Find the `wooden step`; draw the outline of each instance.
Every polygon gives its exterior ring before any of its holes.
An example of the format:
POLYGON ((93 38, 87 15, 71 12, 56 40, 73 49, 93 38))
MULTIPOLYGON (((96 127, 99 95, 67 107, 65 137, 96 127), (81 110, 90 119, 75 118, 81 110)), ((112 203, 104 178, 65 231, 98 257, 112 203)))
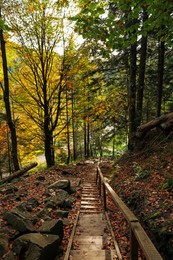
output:
POLYGON ((94 250, 90 251, 86 250, 71 250, 70 255, 74 260, 114 260, 118 259, 115 250, 94 250))
POLYGON ((104 212, 103 211, 103 204, 102 200, 99 195, 99 191, 95 182, 91 182, 93 183, 87 182, 83 182, 83 186, 82 190, 81 201, 80 213, 78 215, 78 219, 75 225, 75 231, 71 233, 73 233, 73 239, 70 247, 69 254, 65 254, 69 256, 69 258, 64 260, 115 260, 120 259, 117 254, 115 249, 117 249, 114 243, 114 240, 111 234, 110 227, 108 221, 104 212), (107 246, 109 243, 109 249, 107 246))

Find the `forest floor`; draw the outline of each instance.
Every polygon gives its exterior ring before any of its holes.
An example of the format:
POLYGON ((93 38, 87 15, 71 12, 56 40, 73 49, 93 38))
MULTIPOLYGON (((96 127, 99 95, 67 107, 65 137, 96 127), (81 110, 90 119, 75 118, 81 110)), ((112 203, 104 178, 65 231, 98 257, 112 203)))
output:
MULTIPOLYGON (((117 160, 113 160, 103 159, 101 166, 101 170, 115 191, 132 210, 139 219, 142 225, 156 246, 158 250, 162 255, 164 260, 170 260, 173 254, 173 165, 173 140, 165 143, 161 143, 149 150, 131 155, 126 154, 117 160)), ((76 199, 73 205, 69 210, 68 220, 64 229, 64 238, 62 243, 63 251, 65 252, 76 215, 80 207, 81 190, 76 183, 90 175, 92 168, 92 164, 84 162, 75 165, 61 166, 56 166, 48 170, 21 177, 19 180, 15 180, 14 184, 20 191, 22 195, 22 200, 18 201, 13 195, 0 193, 0 220, 2 228, 5 224, 2 215, 4 210, 10 210, 15 207, 20 203, 24 202, 33 197, 38 200, 39 205, 31 210, 31 214, 35 214, 44 208, 45 194, 47 186, 62 178, 71 180, 74 186, 77 187, 76 192, 71 195, 76 199), (46 178, 41 182, 37 181, 39 176, 46 178)), ((113 204, 108 198, 108 207, 112 209, 109 213, 115 236, 119 245, 121 253, 125 260, 129 259, 129 231, 128 226, 124 218, 117 208, 113 204)), ((55 209, 49 209, 49 213, 53 218, 55 209)), ((42 223, 36 223, 37 227, 42 223)), ((93 163, 93 170, 95 168, 93 163)), ((143 259, 142 256, 138 258, 143 259)))
MULTIPOLYGON (((115 160, 111 166, 110 162, 103 164, 101 169, 105 176, 111 179, 111 186, 138 218, 143 227, 144 228, 162 256, 164 260, 171 260, 173 256, 173 141, 171 137, 170 139, 160 140, 159 142, 155 142, 152 147, 147 148, 141 152, 130 154, 125 154, 115 162, 115 160)), ((121 230, 119 223, 117 228, 117 222, 119 215, 114 213, 112 220, 114 231, 120 245, 123 243, 125 260, 128 256, 129 250, 128 246, 129 242, 127 236, 127 227, 126 222, 122 219, 118 222, 121 223, 121 230)))

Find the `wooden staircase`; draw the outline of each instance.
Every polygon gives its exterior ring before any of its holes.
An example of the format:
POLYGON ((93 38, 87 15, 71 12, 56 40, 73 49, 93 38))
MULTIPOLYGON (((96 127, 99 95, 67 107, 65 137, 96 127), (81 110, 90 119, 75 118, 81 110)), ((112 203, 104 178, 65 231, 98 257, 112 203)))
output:
POLYGON ((80 213, 79 213, 77 222, 76 222, 74 234, 69 251, 68 257, 66 256, 65 260, 69 259, 72 260, 105 260, 122 259, 118 246, 116 242, 108 219, 108 216, 105 212, 104 214, 103 203, 100 198, 98 189, 95 182, 95 173, 92 179, 90 175, 90 180, 83 181, 82 186, 82 192, 80 213))

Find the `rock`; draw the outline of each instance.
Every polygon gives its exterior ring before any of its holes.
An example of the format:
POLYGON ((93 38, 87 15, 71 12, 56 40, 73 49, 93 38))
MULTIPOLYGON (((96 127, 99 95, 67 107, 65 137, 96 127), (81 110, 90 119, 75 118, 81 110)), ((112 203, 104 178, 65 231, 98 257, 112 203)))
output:
POLYGON ((67 179, 63 179, 63 180, 56 181, 56 182, 50 185, 49 185, 48 189, 51 189, 55 190, 57 189, 61 189, 68 192, 70 195, 72 192, 70 182, 71 181, 67 179))
POLYGON ((76 178, 73 180, 71 180, 71 189, 75 191, 79 188, 81 183, 81 179, 80 178, 76 178))
POLYGON ((56 191, 56 195, 46 198, 45 202, 45 206, 46 208, 50 208, 55 209, 57 206, 62 207, 71 207, 72 203, 74 202, 74 198, 68 194, 69 193, 63 190, 59 189, 57 190, 56 191))
POLYGON ((39 219, 35 216, 25 211, 22 211, 16 208, 15 208, 10 212, 12 212, 17 215, 21 217, 23 219, 25 219, 30 220, 34 225, 38 220, 39 219))
POLYGON ((57 205, 57 202, 51 199, 50 200, 46 202, 45 206, 48 210, 48 208, 55 209, 57 205))
POLYGON ((39 204, 38 200, 33 197, 31 198, 27 201, 27 205, 28 204, 33 207, 35 207, 39 206, 39 204))
POLYGON ((38 200, 34 198, 30 198, 27 202, 24 202, 16 206, 16 208, 20 210, 21 211, 25 211, 32 212, 32 208, 34 208, 38 206, 39 206, 39 204, 38 200))
POLYGON ((60 173, 62 173, 62 175, 69 175, 69 172, 64 170, 60 173))
POLYGON ((15 258, 13 251, 9 251, 9 253, 2 259, 7 260, 16 260, 16 256, 15 258))
POLYGON ((45 221, 42 225, 38 230, 40 233, 54 234, 59 236, 60 240, 62 240, 63 236, 63 221, 61 219, 55 220, 57 219, 53 219, 49 221, 45 221))
POLYGON ((0 257, 4 255, 8 250, 8 240, 5 235, 6 234, 0 234, 0 257))
POLYGON ((7 185, 0 190, 0 193, 5 194, 5 195, 13 193, 18 191, 18 188, 14 185, 11 184, 7 185))
POLYGON ((45 177, 41 175, 36 178, 36 179, 40 181, 44 181, 45 179, 45 177))
POLYGON ((32 212, 32 207, 30 205, 26 205, 28 204, 24 202, 20 204, 15 207, 21 211, 25 211, 23 212, 29 211, 27 212, 32 212))
POLYGON ((66 199, 63 205, 59 205, 62 207, 66 207, 64 208, 68 207, 66 208, 71 208, 73 203, 74 203, 75 199, 74 198, 70 196, 70 197, 66 199))
POLYGON ((54 216, 61 218, 67 218, 68 216, 68 211, 58 210, 54 212, 54 216))
POLYGON ((13 251, 18 255, 19 259, 26 260, 43 260, 47 259, 52 260, 56 257, 58 250, 60 239, 59 241, 59 236, 55 235, 51 235, 47 234, 48 235, 43 235, 39 233, 29 233, 31 234, 26 234, 21 236, 14 241, 13 246, 13 251))
POLYGON ((61 204, 65 203, 64 202, 69 196, 68 192, 67 192, 63 190, 59 189, 55 191, 57 192, 55 193, 56 195, 46 198, 45 202, 46 204, 50 202, 51 201, 57 205, 61 204))
POLYGON ((46 208, 42 210, 37 214, 38 219, 39 218, 43 218, 43 220, 45 216, 46 218, 48 214, 48 209, 46 208))
POLYGON ((13 227, 13 228, 22 233, 29 232, 27 231, 31 232, 35 231, 35 229, 31 221, 31 220, 28 219, 23 217, 21 214, 17 214, 13 211, 14 212, 10 211, 12 212, 5 211, 3 215, 3 219, 7 221, 7 223, 13 227))

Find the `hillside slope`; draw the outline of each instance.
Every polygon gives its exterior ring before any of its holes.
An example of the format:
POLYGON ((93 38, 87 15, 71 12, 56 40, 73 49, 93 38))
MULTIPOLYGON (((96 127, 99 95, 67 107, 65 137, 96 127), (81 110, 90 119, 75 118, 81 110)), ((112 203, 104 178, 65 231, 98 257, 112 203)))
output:
POLYGON ((138 218, 150 237, 165 260, 169 260, 172 259, 173 253, 173 139, 171 135, 167 138, 156 138, 157 140, 152 139, 152 145, 147 145, 145 150, 134 153, 130 155, 128 154, 123 155, 114 165, 111 171, 112 176, 112 186, 115 191, 132 210, 138 218))

